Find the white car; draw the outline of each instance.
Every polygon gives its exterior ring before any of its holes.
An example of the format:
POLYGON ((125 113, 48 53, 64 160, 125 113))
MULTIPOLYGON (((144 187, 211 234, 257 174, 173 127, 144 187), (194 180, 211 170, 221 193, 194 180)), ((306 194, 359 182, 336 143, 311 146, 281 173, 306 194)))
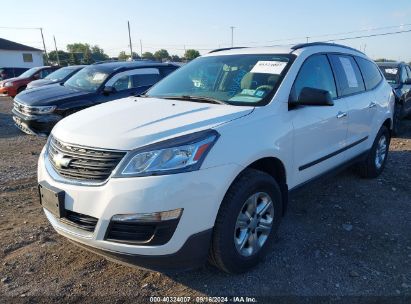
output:
POLYGON ((287 48, 240 48, 217 50, 194 60, 161 81, 141 97, 131 97, 86 109, 64 119, 57 124, 39 158, 38 177, 41 200, 46 216, 57 232, 84 247, 115 260, 156 270, 185 269, 201 265, 207 259, 224 271, 234 273, 246 271, 258 263, 270 248, 286 208, 288 193, 314 179, 348 164, 356 163, 362 177, 376 177, 382 172, 387 158, 392 122, 394 99, 392 90, 375 64, 361 52, 341 45, 321 43, 310 43, 287 48))

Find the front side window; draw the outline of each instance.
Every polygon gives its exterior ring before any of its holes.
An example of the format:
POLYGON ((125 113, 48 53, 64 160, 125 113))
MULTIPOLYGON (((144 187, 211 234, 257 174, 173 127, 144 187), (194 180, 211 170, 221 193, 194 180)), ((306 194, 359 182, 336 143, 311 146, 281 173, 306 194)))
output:
POLYGON ((160 80, 160 74, 158 68, 141 68, 139 69, 131 70, 119 73, 111 78, 106 84, 106 86, 111 86, 117 91, 122 91, 130 89, 138 88, 139 87, 150 86, 154 84, 160 80))
POLYGON ((49 75, 52 71, 51 69, 42 69, 44 70, 40 71, 40 75, 39 75, 41 79, 42 79, 49 75))
POLYGON ((179 98, 190 97, 216 100, 225 103, 236 105, 262 105, 267 104, 281 81, 282 77, 291 61, 293 55, 261 54, 242 54, 240 55, 220 55, 200 57, 183 66, 161 81, 148 91, 146 96, 150 97, 169 98, 179 98))
POLYGON ((398 67, 394 66, 381 66, 383 65, 379 66, 379 67, 382 72, 388 83, 393 84, 398 83, 399 77, 399 71, 398 67))
POLYGON ((359 66, 363 76, 365 84, 365 86, 367 90, 371 90, 373 89, 381 82, 382 78, 381 74, 376 64, 366 59, 358 57, 356 57, 356 60, 359 66))
POLYGON ((298 99, 303 88, 307 87, 329 91, 333 99, 337 97, 336 87, 333 74, 328 60, 326 55, 313 55, 306 60, 303 64, 298 74, 291 91, 292 100, 298 100, 298 99))
POLYGON ((351 56, 343 55, 330 55, 330 59, 336 75, 337 84, 339 92, 339 96, 345 96, 365 91, 365 88, 361 73, 357 65, 357 64, 351 56))
POLYGON ((96 92, 107 78, 109 76, 109 72, 101 68, 101 69, 97 66, 89 66, 84 68, 67 80, 64 85, 78 90, 90 92, 96 92))

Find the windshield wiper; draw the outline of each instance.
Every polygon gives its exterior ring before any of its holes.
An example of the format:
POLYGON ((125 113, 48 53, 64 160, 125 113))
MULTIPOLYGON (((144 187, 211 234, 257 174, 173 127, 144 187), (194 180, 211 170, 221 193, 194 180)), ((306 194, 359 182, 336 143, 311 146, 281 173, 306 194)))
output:
POLYGON ((172 99, 188 101, 204 103, 208 103, 217 104, 227 105, 229 103, 220 100, 208 97, 199 96, 187 95, 182 95, 180 96, 160 96, 160 98, 168 99, 172 99))

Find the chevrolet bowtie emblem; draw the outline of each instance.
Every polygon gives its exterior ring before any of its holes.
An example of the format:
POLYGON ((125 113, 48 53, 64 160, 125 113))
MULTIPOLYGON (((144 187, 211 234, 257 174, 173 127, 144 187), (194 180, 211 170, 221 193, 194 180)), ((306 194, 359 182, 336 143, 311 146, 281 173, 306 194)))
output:
POLYGON ((67 168, 72 160, 73 159, 67 158, 65 158, 63 154, 57 154, 53 157, 53 161, 56 167, 60 169, 62 169, 67 168))

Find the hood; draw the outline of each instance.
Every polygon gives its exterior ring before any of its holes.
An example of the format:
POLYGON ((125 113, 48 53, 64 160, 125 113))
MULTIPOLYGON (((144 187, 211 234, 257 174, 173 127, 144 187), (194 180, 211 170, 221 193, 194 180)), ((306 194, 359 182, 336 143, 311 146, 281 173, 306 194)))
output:
POLYGON ((131 150, 152 143, 186 134, 211 128, 249 114, 253 111, 254 107, 248 107, 212 104, 149 98, 134 98, 130 97, 113 101, 86 109, 69 116, 58 123, 52 131, 53 136, 64 142, 92 147, 121 150, 131 150))
POLYGON ((39 87, 45 85, 53 84, 58 83, 57 79, 56 81, 45 79, 39 79, 41 80, 37 80, 30 82, 27 86, 27 88, 34 88, 39 87))
POLYGON ((3 83, 10 82, 18 81, 23 79, 25 78, 14 77, 12 78, 8 78, 2 81, 3 83))
POLYGON ((59 102, 74 98, 83 97, 94 93, 80 91, 58 84, 54 84, 52 85, 43 86, 36 88, 26 90, 18 94, 15 99, 19 102, 26 105, 33 106, 39 106, 54 105, 59 103, 59 102))

